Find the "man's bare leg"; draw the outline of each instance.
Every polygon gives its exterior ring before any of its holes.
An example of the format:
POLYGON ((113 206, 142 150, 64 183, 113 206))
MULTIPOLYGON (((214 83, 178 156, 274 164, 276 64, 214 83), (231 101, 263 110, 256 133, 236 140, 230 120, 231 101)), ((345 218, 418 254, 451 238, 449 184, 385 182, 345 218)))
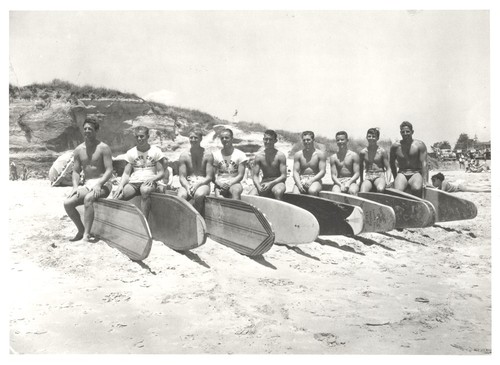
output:
POLYGON ((408 180, 407 179, 403 174, 399 173, 398 173, 394 181, 394 188, 396 189, 404 192, 408 184, 408 180))
POLYGON ((410 193, 418 197, 422 197, 423 182, 423 178, 421 174, 420 173, 416 173, 409 179, 408 183, 412 192, 410 193))
POLYGON ((69 217, 73 222, 77 228, 78 231, 74 238, 70 239, 71 242, 77 241, 82 239, 84 235, 85 228, 79 213, 76 209, 76 207, 83 204, 83 196, 88 190, 84 188, 83 195, 81 190, 79 189, 76 194, 65 200, 64 205, 65 210, 69 217))
POLYGON ((204 200, 205 196, 208 196, 210 192, 210 186, 208 185, 200 185, 196 190, 194 194, 194 196, 191 202, 191 203, 196 210, 201 213, 203 209, 204 205, 204 200))
POLYGON ((320 182, 316 181, 315 181, 309 186, 308 193, 309 195, 318 196, 322 188, 322 184, 320 182))
POLYGON ((239 183, 232 185, 229 190, 232 199, 234 199, 241 200, 241 196, 243 189, 242 185, 239 183))

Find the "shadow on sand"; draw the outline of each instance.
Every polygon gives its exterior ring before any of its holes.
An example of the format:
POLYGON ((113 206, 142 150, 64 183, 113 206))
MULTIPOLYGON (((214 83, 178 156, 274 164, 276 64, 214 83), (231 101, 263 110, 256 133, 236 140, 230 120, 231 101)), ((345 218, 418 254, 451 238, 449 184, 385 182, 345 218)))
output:
POLYGON ((395 249, 391 248, 380 243, 374 240, 365 237, 353 235, 352 236, 348 236, 350 237, 358 241, 359 241, 368 246, 375 245, 379 246, 389 251, 395 251, 395 249))
POLYGON ((278 268, 266 260, 263 256, 264 255, 252 256, 251 256, 241 255, 247 257, 252 260, 264 266, 272 269, 275 270, 278 268))
POLYGON ((345 245, 341 246, 337 243, 333 241, 330 240, 317 238, 315 242, 319 243, 319 244, 328 246, 342 250, 348 252, 360 255, 365 256, 365 254, 361 252, 357 252, 354 248, 345 245))
POLYGON ((402 240, 407 242, 416 244, 428 247, 424 244, 419 242, 408 239, 402 236, 390 234, 386 232, 376 232, 379 234, 384 235, 388 237, 397 239, 398 240, 402 240))
POLYGON ((321 261, 318 257, 314 256, 311 255, 303 251, 303 250, 296 246, 286 245, 284 245, 284 247, 308 258, 310 258, 314 260, 321 261))
POLYGON ((192 261, 206 268, 210 269, 210 266, 195 253, 194 253, 190 251, 174 251, 185 256, 191 260, 192 261))

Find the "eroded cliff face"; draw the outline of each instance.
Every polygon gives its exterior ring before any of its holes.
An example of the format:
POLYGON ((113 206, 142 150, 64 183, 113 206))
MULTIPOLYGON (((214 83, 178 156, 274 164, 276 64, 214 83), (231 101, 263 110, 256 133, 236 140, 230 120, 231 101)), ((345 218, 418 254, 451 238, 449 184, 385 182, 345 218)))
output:
MULTIPOLYGON (((11 98, 9 114, 9 140, 10 162, 14 162, 20 171, 25 167, 31 172, 31 176, 46 177, 53 162, 66 151, 75 149, 83 140, 83 122, 87 116, 96 117, 100 123, 98 138, 110 146, 114 157, 120 156, 135 145, 134 128, 140 125, 147 126, 150 130, 150 144, 159 146, 170 161, 176 161, 182 152, 190 148, 188 133, 192 127, 200 127, 205 133, 202 144, 209 152, 221 147, 218 135, 221 129, 228 127, 234 131, 234 146, 249 154, 253 154, 262 148, 262 132, 245 132, 230 123, 200 112, 149 103, 141 99, 77 99, 69 95, 52 95, 43 99, 24 100, 20 98, 11 98)), ((275 146, 286 154, 290 153, 291 145, 286 142, 280 142, 275 146)))

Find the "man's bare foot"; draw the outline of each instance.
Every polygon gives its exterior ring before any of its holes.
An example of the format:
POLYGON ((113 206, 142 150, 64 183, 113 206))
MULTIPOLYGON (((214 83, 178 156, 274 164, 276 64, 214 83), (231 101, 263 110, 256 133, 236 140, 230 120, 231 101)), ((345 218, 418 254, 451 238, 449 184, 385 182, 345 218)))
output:
POLYGON ((82 239, 84 235, 83 232, 78 232, 76 236, 68 241, 71 241, 72 242, 81 240, 82 239))
POLYGON ((93 243, 97 242, 98 240, 96 237, 90 234, 87 234, 83 239, 84 242, 88 242, 93 243))

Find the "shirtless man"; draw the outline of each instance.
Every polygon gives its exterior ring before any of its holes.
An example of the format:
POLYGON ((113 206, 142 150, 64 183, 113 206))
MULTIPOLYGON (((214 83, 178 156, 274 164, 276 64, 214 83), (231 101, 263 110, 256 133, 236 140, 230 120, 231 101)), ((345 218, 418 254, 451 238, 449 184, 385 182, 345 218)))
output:
POLYGON ((321 180, 324 176, 326 172, 326 155, 321 151, 314 148, 314 140, 315 136, 313 131, 304 131, 302 134, 302 141, 304 149, 295 153, 294 158, 293 177, 295 184, 293 188, 293 193, 298 194, 306 194, 318 196, 322 188, 322 184, 321 180))
POLYGON ((437 173, 431 177, 432 185, 436 188, 448 192, 452 193, 457 192, 491 192, 491 185, 471 185, 467 184, 464 180, 458 180, 454 182, 450 182, 446 180, 444 175, 441 173, 437 173))
POLYGON ((105 198, 110 194, 112 187, 109 180, 112 175, 113 170, 111 149, 104 143, 98 140, 96 135, 100 125, 94 119, 86 118, 83 125, 84 137, 84 142, 75 148, 73 156, 74 158, 73 164, 72 181, 73 188, 64 203, 64 207, 68 215, 77 227, 78 231, 75 237, 69 241, 77 241, 83 239, 88 242, 91 238, 90 232, 94 218, 94 210, 93 203, 99 198, 105 198), (79 213, 75 207, 84 204, 84 222, 83 224, 79 213), (80 179, 80 172, 83 170, 84 176, 84 185, 79 187, 80 179))
POLYGON ((206 152, 204 148, 200 146, 203 135, 201 129, 194 129, 189 134, 189 141, 191 145, 190 150, 182 153, 179 158, 179 181, 181 185, 178 191, 178 196, 191 202, 191 203, 199 212, 203 211, 204 197, 210 194, 210 183, 213 178, 213 155, 206 152))
POLYGON ((245 153, 238 149, 234 148, 233 143, 233 131, 227 128, 222 130, 219 137, 223 146, 222 149, 213 153, 213 165, 215 169, 215 192, 216 196, 221 196, 240 200, 243 189, 241 182, 244 177, 246 166, 248 159, 245 153))
POLYGON ((428 180, 427 153, 427 149, 424 142, 412 138, 414 131, 411 123, 405 121, 400 124, 400 133, 403 140, 395 142, 391 147, 390 152, 390 165, 392 173, 394 177, 394 187, 399 190, 404 191, 409 187, 412 194, 419 197, 422 197, 422 190, 428 180))
POLYGON ((390 181, 391 172, 390 168, 388 155, 384 148, 380 147, 377 143, 379 139, 379 130, 376 128, 370 128, 367 132, 366 138, 368 142, 368 146, 361 150, 360 155, 360 163, 361 183, 360 191, 363 192, 371 192, 370 191, 383 192, 390 181))
POLYGON ((250 191, 249 195, 257 195, 274 198, 280 200, 281 200, 286 189, 285 182, 287 177, 286 162, 286 157, 284 153, 279 151, 275 148, 275 144, 277 141, 277 135, 275 131, 271 130, 266 130, 264 133, 263 141, 265 149, 256 155, 252 169, 254 188, 250 191), (260 180, 260 173, 261 169, 263 173, 262 180, 260 180))
POLYGON ((151 146, 148 141, 149 137, 149 129, 144 126, 137 126, 134 132, 137 145, 126 152, 126 158, 128 162, 122 175, 120 183, 113 197, 122 200, 129 200, 136 196, 141 195, 140 208, 146 219, 148 219, 151 206, 150 194, 156 190, 158 181, 164 178, 164 168, 163 166, 165 158, 160 148, 156 146, 151 146))
POLYGON ((359 178, 359 157, 357 153, 348 149, 348 134, 344 131, 340 131, 336 133, 336 141, 338 148, 338 152, 332 155, 330 159, 331 173, 331 177, 333 181, 333 185, 332 192, 341 193, 348 193, 355 196, 359 191, 359 187, 356 180, 359 178))

